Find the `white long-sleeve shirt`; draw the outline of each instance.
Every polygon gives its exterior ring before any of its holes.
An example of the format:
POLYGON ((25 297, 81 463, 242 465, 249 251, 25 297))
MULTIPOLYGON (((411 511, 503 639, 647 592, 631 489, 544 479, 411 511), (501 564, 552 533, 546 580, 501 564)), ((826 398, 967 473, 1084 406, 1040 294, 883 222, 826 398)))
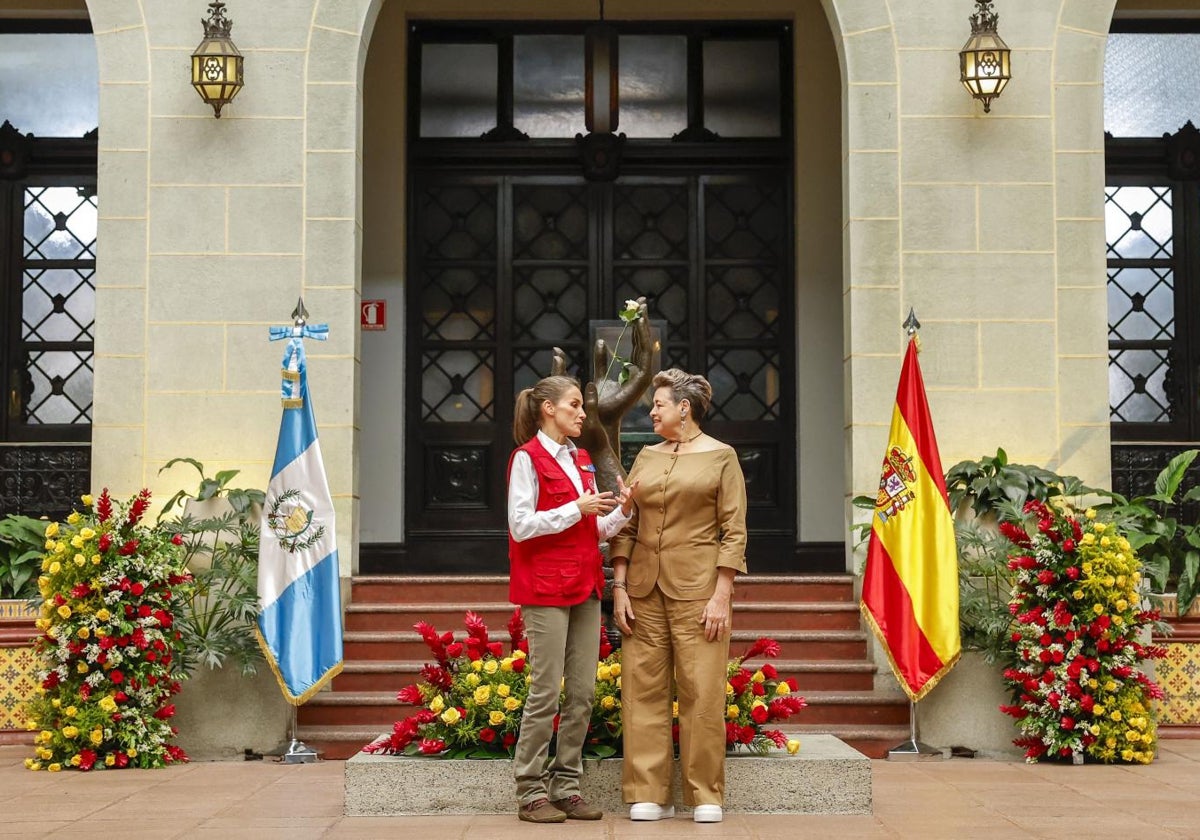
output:
MULTIPOLYGON (((542 511, 537 511, 538 479, 532 460, 526 452, 518 451, 513 460, 509 481, 507 510, 509 530, 515 541, 521 542, 534 537, 560 533, 581 520, 582 513, 574 500, 559 507, 542 511)), ((582 478, 574 458, 576 447, 570 440, 560 445, 539 429, 536 439, 561 467, 579 493, 583 492, 582 478)), ((629 519, 618 505, 615 509, 597 520, 600 541, 605 541, 618 532, 629 519)))

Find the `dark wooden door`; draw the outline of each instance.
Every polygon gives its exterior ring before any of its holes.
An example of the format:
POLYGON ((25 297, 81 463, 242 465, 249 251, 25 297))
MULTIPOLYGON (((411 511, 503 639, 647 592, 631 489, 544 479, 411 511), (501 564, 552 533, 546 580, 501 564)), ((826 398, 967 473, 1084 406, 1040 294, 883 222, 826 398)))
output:
MULTIPOLYGON (((505 561, 505 482, 515 394, 549 372, 552 347, 563 347, 581 379, 586 379, 592 322, 613 320, 624 299, 645 295, 662 340, 661 364, 704 373, 714 385, 714 403, 705 429, 737 447, 748 480, 752 554, 760 571, 776 558, 791 560, 795 543, 795 412, 789 195, 782 171, 747 174, 631 176, 604 185, 569 176, 456 175, 432 172, 416 177, 411 193, 406 464, 407 534, 404 568, 408 571, 500 571, 505 561)), ((626 441, 627 461, 648 437, 634 434, 626 441)))

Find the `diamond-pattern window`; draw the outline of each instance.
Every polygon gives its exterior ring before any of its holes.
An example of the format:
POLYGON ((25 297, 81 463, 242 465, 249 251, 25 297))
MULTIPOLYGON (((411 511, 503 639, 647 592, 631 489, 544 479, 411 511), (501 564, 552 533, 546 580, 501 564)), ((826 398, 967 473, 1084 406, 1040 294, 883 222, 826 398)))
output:
POLYGON ((706 376, 713 388, 714 398, 710 413, 712 419, 735 421, 777 420, 780 410, 780 380, 777 354, 768 350, 745 349, 710 350, 706 376))
POLYGON ((588 243, 589 221, 586 185, 581 184, 573 188, 525 186, 515 188, 513 195, 513 255, 515 259, 552 260, 587 260, 589 255, 588 243))
POLYGON ((1109 258, 1130 259, 1171 258, 1173 249, 1172 189, 1168 186, 1121 186, 1106 188, 1105 213, 1106 238, 1109 258))
POLYGON ((1170 421, 1170 408, 1164 384, 1169 368, 1168 354, 1161 350, 1110 350, 1109 371, 1110 409, 1112 422, 1126 422, 1155 423, 1170 421))
POLYGON ((1109 335, 1113 340, 1144 340, 1169 339, 1174 336, 1175 308, 1174 273, 1170 268, 1152 267, 1148 268, 1127 267, 1110 269, 1108 287, 1109 335))
POLYGON ((715 339, 751 340, 775 337, 778 330, 781 290, 775 266, 737 266, 709 272, 707 311, 709 336, 715 339))
POLYGON ((25 190, 24 217, 24 257, 28 260, 69 260, 94 259, 97 228, 97 197, 74 187, 32 187, 25 190))
POLYGON ((587 294, 588 271, 586 267, 531 267, 514 270, 513 334, 516 340, 527 339, 542 342, 582 341, 586 336, 588 315, 587 294))
POLYGON ((78 269, 27 269, 24 275, 24 285, 22 295, 22 339, 26 341, 56 342, 91 341, 93 337, 95 307, 94 268, 78 269))
POLYGON ((478 187, 462 185, 444 189, 431 189, 421 194, 421 208, 419 218, 419 243, 425 259, 488 260, 494 258, 496 250, 496 199, 494 189, 486 186, 478 187))
POLYGON ((92 355, 91 351, 46 351, 30 353, 27 370, 28 382, 32 387, 26 403, 26 421, 33 424, 66 424, 89 423, 91 418, 93 382, 92 355))
POLYGON ((470 267, 449 267, 428 272, 421 293, 423 334, 425 338, 456 341, 484 340, 495 338, 495 283, 493 270, 470 267))
POLYGON ((426 421, 455 422, 471 422, 491 420, 494 406, 494 357, 489 351, 444 350, 425 353, 423 357, 422 390, 422 419, 426 421))

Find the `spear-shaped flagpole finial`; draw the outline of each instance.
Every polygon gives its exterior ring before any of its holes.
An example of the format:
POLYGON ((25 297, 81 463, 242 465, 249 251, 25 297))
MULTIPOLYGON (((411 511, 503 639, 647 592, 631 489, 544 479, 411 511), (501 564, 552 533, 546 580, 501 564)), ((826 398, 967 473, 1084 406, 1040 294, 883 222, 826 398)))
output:
POLYGON ((301 295, 298 299, 296 307, 291 314, 295 327, 301 327, 305 325, 309 314, 305 307, 301 295))
POLYGON ((915 314, 914 308, 910 307, 909 313, 902 326, 906 330, 906 334, 910 337, 915 336, 921 325, 915 314))

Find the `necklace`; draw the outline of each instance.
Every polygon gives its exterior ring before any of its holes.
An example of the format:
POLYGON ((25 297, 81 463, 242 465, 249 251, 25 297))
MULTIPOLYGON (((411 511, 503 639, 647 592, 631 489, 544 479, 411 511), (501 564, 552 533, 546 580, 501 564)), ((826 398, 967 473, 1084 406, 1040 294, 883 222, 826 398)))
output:
POLYGON ((703 434, 703 432, 698 432, 690 438, 685 440, 683 439, 674 441, 675 445, 673 452, 678 452, 680 445, 687 443, 691 443, 703 434))

